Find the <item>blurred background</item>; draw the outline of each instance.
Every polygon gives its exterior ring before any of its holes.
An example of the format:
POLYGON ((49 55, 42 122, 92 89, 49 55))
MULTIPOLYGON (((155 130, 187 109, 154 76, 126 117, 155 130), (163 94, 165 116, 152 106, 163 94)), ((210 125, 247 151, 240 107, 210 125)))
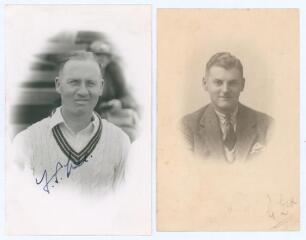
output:
MULTIPOLYGON (((16 234, 48 234, 61 233, 65 235, 71 233, 83 235, 105 235, 113 234, 146 235, 151 233, 151 151, 152 147, 151 100, 152 96, 151 81, 152 72, 151 61, 152 57, 151 22, 152 13, 150 5, 67 5, 63 4, 41 5, 23 5, 17 4, 6 6, 5 22, 5 86, 7 146, 5 150, 8 181, 14 177, 9 170, 13 167, 12 155, 15 149, 10 145, 12 135, 31 123, 47 115, 53 104, 59 96, 55 93, 53 79, 57 72, 57 57, 67 51, 90 49, 97 51, 97 55, 104 49, 110 49, 114 60, 111 69, 117 69, 113 66, 119 65, 127 87, 129 95, 136 103, 140 105, 141 119, 137 122, 137 111, 125 105, 130 97, 121 98, 119 105, 116 97, 114 101, 107 101, 101 106, 109 120, 120 124, 119 120, 129 123, 121 126, 127 133, 131 129, 133 134, 138 129, 137 135, 131 146, 126 172, 126 183, 119 195, 107 199, 95 196, 90 200, 86 197, 82 198, 78 195, 65 194, 47 199, 36 196, 27 184, 20 185, 18 189, 8 186, 7 190, 8 202, 13 203, 7 205, 7 218, 6 225, 9 231, 16 234), (93 43, 104 38, 110 43, 111 47, 103 42, 93 43), (73 198, 73 205, 62 204, 66 202, 72 203, 73 198), (133 118, 137 123, 132 126, 133 118), (26 223, 20 226, 18 222, 26 223), (111 112, 110 106, 115 107, 111 112), (55 213, 54 209, 60 210, 55 213), (103 218, 98 216, 108 216, 103 218)), ((15 178, 19 183, 21 179, 21 174, 15 178)))
POLYGON ((46 50, 34 56, 34 61, 31 65, 29 77, 19 83, 17 87, 21 90, 17 101, 10 107, 10 123, 12 127, 11 137, 13 137, 19 132, 34 123, 50 115, 51 111, 55 108, 60 105, 60 96, 55 90, 55 84, 54 80, 58 73, 60 63, 71 51, 84 50, 93 52, 97 57, 102 66, 104 82, 104 87, 102 96, 99 101, 95 110, 103 117, 118 126, 129 135, 131 141, 135 141, 138 131, 140 109, 132 94, 125 77, 121 60, 114 46, 105 33, 94 31, 78 31, 70 32, 66 31, 58 34, 48 40, 46 50))

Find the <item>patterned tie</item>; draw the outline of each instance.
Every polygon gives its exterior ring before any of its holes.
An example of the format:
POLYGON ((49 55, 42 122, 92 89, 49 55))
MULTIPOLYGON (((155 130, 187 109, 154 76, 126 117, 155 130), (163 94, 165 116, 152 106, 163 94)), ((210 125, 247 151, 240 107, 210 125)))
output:
POLYGON ((231 118, 230 115, 226 115, 225 120, 225 134, 224 143, 225 147, 229 150, 232 150, 234 148, 236 141, 236 136, 233 125, 231 122, 231 118))

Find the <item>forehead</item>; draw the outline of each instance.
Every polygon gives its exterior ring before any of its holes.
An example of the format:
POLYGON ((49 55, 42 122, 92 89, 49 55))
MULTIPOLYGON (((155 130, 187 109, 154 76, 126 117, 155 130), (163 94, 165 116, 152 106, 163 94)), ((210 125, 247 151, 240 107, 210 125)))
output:
POLYGON ((62 70, 61 75, 62 77, 67 78, 91 78, 96 79, 101 78, 101 72, 98 63, 92 60, 70 60, 65 63, 65 64, 62 70))
POLYGON ((227 69, 223 67, 219 66, 213 66, 209 69, 208 73, 208 77, 212 79, 228 80, 241 79, 242 77, 240 70, 236 68, 233 68, 227 69))

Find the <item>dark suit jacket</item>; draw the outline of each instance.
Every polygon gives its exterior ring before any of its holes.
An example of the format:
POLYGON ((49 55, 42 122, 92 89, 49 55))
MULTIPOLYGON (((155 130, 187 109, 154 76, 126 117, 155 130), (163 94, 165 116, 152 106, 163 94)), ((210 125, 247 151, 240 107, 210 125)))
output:
MULTIPOLYGON (((181 122, 181 128, 184 135, 190 148, 190 150, 204 158, 211 159, 225 160, 224 149, 222 139, 222 134, 218 118, 211 103, 195 112, 184 116, 181 122)), ((259 154, 263 150, 267 143, 267 138, 269 134, 273 120, 272 118, 265 114, 251 109, 241 104, 238 105, 236 134, 237 138, 236 147, 236 160, 245 160, 259 154)))

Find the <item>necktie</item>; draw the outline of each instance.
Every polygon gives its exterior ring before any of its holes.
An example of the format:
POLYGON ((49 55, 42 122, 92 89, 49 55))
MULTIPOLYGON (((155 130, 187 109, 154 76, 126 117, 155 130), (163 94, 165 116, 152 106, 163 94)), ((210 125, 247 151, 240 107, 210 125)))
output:
POLYGON ((230 117, 230 115, 227 115, 225 118, 225 134, 224 143, 225 147, 229 150, 232 150, 234 148, 236 141, 236 136, 233 125, 231 122, 230 117))

